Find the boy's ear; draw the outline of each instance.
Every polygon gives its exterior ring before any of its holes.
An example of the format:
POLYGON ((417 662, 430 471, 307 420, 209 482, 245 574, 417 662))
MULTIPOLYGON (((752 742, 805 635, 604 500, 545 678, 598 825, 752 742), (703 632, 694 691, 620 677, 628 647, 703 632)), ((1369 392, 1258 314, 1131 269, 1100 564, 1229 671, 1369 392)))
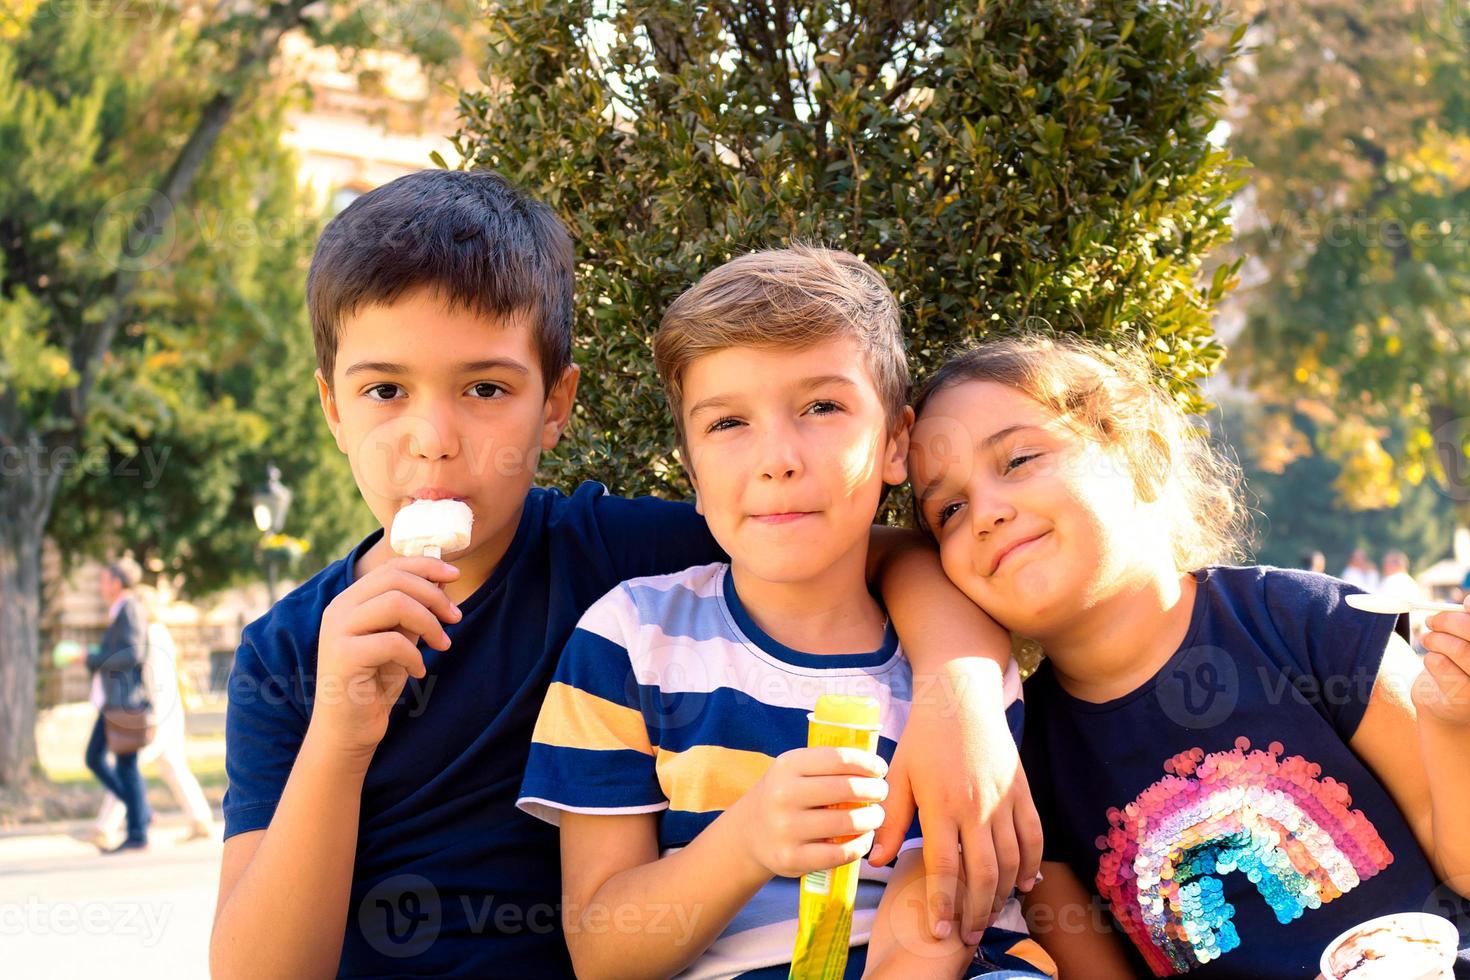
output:
POLYGON ((695 495, 694 502, 696 513, 704 516, 698 481, 686 444, 681 440, 679 444, 674 451, 676 459, 680 462, 684 469, 695 495))
POLYGON ((316 369, 314 375, 318 388, 319 399, 324 416, 340 451, 346 452, 340 436, 341 424, 340 416, 333 391, 330 385, 324 377, 320 369, 316 369))
POLYGON ((565 369, 559 379, 548 390, 543 410, 543 429, 541 441, 542 451, 549 451, 557 445, 561 435, 568 425, 579 381, 580 369, 573 363, 565 369))
POLYGON ((912 407, 906 405, 902 410, 893 433, 888 438, 882 463, 883 483, 894 486, 901 484, 907 479, 907 458, 915 415, 912 407))

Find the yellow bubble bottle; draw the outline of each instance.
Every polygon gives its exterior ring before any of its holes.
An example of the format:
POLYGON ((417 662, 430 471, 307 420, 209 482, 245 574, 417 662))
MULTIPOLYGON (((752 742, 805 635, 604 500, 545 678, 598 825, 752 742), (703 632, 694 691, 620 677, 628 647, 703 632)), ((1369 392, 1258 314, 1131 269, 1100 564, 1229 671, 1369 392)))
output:
MULTIPOLYGON (((837 980, 843 976, 848 957, 853 911, 859 875, 860 859, 834 869, 811 872, 802 876, 798 912, 798 928, 789 980, 837 980)), ((876 753, 879 733, 880 705, 871 697, 827 694, 818 699, 814 712, 809 714, 808 747, 849 747, 876 753)), ((840 804, 845 808, 861 804, 840 804)))

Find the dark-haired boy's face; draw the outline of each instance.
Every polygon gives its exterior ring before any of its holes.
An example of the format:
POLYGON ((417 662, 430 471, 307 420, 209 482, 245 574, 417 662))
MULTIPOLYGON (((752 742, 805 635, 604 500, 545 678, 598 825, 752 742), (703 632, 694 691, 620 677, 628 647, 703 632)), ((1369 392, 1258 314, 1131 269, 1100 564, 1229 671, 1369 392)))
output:
POLYGON ((576 388, 576 368, 572 368, 547 391, 531 319, 523 315, 495 321, 473 311, 447 308, 435 292, 417 289, 389 304, 372 305, 343 320, 330 389, 319 371, 317 377, 323 409, 338 446, 348 457, 359 491, 377 519, 388 529, 398 511, 416 498, 465 500, 475 515, 470 547, 457 555, 468 555, 490 542, 508 545, 543 450, 554 448, 567 421, 576 388))

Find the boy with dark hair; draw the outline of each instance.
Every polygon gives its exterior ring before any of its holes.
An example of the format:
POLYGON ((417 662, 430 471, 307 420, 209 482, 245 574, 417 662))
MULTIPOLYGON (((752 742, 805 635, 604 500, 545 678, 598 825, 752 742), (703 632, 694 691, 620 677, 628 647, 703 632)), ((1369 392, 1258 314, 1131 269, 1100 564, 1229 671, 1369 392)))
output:
MULTIPOLYGON (((561 649, 584 610, 619 581, 717 560, 721 553, 691 506, 652 499, 620 500, 590 482, 568 495, 531 486, 539 454, 555 446, 570 416, 579 374, 570 360, 573 260, 567 232, 549 209, 487 172, 424 171, 359 197, 327 227, 314 258, 308 286, 323 414, 368 506, 385 529, 400 509, 417 499, 462 499, 476 517, 468 547, 439 558, 395 556, 379 530, 292 593, 245 631, 230 682, 225 848, 210 960, 215 977, 362 975, 558 976, 571 974, 559 919, 560 889, 556 832, 514 808, 533 728, 561 649)), ((990 623, 945 584, 938 563, 920 549, 891 548, 873 567, 919 671, 928 668, 944 681, 922 711, 933 717, 915 747, 914 785, 933 822, 964 829, 965 863, 973 866, 991 839, 1021 842, 1022 857, 1000 862, 1001 878, 1032 874, 1039 851, 1028 794, 1015 786, 1008 735, 983 729, 986 712, 972 706, 1000 696, 993 663, 1005 650, 964 657, 990 623), (951 738, 956 711, 982 719, 969 740, 951 738)), ((891 815, 896 837, 910 820, 901 805, 891 815)), ((957 831, 943 832, 952 861, 957 831)))

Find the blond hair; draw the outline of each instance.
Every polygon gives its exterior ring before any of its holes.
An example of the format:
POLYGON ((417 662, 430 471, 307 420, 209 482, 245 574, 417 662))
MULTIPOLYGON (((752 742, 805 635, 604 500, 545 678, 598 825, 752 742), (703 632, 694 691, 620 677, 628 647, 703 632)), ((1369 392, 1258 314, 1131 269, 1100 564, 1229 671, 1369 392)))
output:
MULTIPOLYGON (((1139 499, 1166 503, 1176 566, 1182 572, 1242 557, 1247 530, 1247 512, 1240 498, 1241 476, 1238 466, 1220 454, 1169 393, 1151 375, 1145 359, 1131 352, 1113 350, 1070 336, 1028 335, 982 342, 951 357, 926 381, 915 400, 915 412, 921 414, 927 401, 941 391, 966 382, 989 381, 1007 386, 1034 400, 1085 437, 1119 453, 1129 467, 1139 499)), ((913 509, 921 528, 925 526, 918 506, 913 509)))
POLYGON ((681 445, 687 449, 683 420, 683 380, 688 366, 697 359, 724 350, 739 347, 803 349, 840 337, 852 337, 859 342, 891 428, 906 406, 909 383, 898 305, 880 273, 849 252, 797 244, 785 249, 762 250, 742 255, 707 273, 668 307, 653 342, 654 360, 673 414, 681 445))

